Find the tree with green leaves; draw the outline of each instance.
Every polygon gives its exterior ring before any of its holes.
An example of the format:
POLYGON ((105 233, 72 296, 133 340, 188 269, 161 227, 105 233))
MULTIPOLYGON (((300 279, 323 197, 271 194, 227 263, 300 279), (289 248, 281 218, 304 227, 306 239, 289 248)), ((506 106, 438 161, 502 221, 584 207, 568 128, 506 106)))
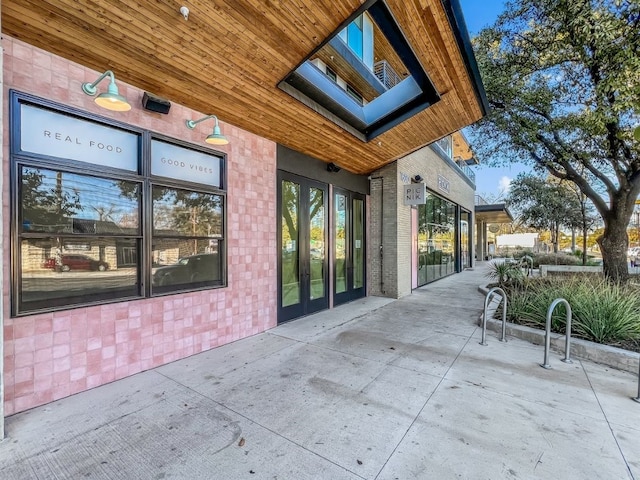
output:
POLYGON ((529 163, 561 180, 573 182, 594 206, 604 223, 604 230, 598 241, 603 257, 605 275, 611 280, 622 281, 628 278, 626 256, 628 241, 626 232, 640 189, 640 142, 633 138, 634 127, 639 122, 640 76, 640 1, 634 0, 512 0, 493 26, 482 31, 474 41, 476 56, 491 109, 490 114, 473 129, 474 144, 484 158, 500 155, 508 160, 529 163))
POLYGON ((518 216, 519 221, 524 225, 539 230, 549 230, 554 251, 558 253, 559 233, 562 227, 571 228, 578 228, 582 222, 581 213, 581 206, 573 192, 560 183, 546 180, 538 176, 525 174, 521 174, 511 182, 507 204, 518 216))
POLYGON ((26 229, 36 231, 47 231, 61 233, 67 231, 71 228, 69 219, 82 209, 78 190, 63 186, 63 173, 29 167, 25 167, 22 174, 21 197, 21 210, 23 225, 26 229))
POLYGON ((156 231, 164 230, 178 236, 207 237, 217 237, 222 236, 223 225, 222 220, 222 196, 214 194, 194 192, 186 190, 156 186, 152 191, 154 205, 153 226, 156 231))

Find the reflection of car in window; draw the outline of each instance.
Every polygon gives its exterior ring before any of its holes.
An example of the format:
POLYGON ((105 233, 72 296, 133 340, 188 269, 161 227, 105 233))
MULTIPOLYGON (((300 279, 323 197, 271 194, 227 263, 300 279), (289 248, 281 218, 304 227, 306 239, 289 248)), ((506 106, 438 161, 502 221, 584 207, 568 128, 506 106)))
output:
POLYGON ((160 266, 155 269, 152 280, 154 286, 162 286, 220 280, 219 267, 219 259, 218 254, 199 254, 179 258, 177 262, 172 265, 160 266))
POLYGON ((66 272, 74 270, 105 271, 109 269, 109 264, 103 261, 94 259, 85 255, 75 254, 65 254, 60 257, 60 264, 57 263, 55 258, 50 258, 45 261, 44 268, 54 269, 66 272))

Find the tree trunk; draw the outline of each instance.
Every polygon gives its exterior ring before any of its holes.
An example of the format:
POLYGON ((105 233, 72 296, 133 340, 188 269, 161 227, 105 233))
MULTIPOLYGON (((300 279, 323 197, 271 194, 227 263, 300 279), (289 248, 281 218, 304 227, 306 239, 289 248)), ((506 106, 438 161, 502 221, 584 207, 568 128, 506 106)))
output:
POLYGON ((605 277, 611 281, 618 283, 625 282, 629 279, 629 270, 627 262, 628 239, 626 229, 627 224, 614 218, 609 218, 605 224, 605 228, 602 236, 598 238, 598 242, 603 258, 603 269, 605 277))
POLYGON ((588 258, 587 253, 587 239, 588 235, 586 205, 584 198, 581 194, 580 202, 581 208, 582 230, 583 243, 582 250, 582 265, 586 267, 588 258))

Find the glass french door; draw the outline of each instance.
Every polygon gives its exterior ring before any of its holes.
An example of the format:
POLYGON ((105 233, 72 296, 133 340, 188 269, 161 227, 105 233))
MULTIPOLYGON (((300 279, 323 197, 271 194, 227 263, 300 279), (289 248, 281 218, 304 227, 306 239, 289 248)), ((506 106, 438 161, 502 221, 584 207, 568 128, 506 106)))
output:
POLYGON ((278 206, 279 228, 278 237, 280 257, 278 264, 279 291, 278 296, 278 323, 282 322, 328 308, 328 241, 327 185, 305 178, 279 171, 278 178, 278 206))
POLYGON ((364 195, 335 188, 333 192, 333 248, 334 284, 333 303, 336 305, 365 296, 365 280, 366 276, 365 259, 365 199, 364 195))

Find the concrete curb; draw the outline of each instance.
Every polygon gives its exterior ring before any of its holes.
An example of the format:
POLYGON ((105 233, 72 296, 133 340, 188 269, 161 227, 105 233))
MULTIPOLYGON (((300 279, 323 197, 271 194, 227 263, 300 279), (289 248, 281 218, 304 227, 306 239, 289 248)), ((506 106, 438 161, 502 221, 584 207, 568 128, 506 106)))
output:
MULTIPOLYGON (((585 340, 571 338, 571 356, 609 366, 616 369, 633 373, 638 373, 640 358, 638 353, 585 340)), ((506 335, 527 341, 533 344, 543 346, 545 341, 545 331, 507 322, 506 329, 506 335)), ((551 349, 564 354, 565 336, 557 333, 551 333, 551 349)), ((487 330, 501 332, 502 326, 502 321, 489 318, 487 324, 487 330)), ((490 289, 480 285, 477 290, 485 296, 490 289)), ((482 326, 482 313, 477 323, 482 326)), ((541 362, 543 358, 543 349, 541 355, 541 362)))

